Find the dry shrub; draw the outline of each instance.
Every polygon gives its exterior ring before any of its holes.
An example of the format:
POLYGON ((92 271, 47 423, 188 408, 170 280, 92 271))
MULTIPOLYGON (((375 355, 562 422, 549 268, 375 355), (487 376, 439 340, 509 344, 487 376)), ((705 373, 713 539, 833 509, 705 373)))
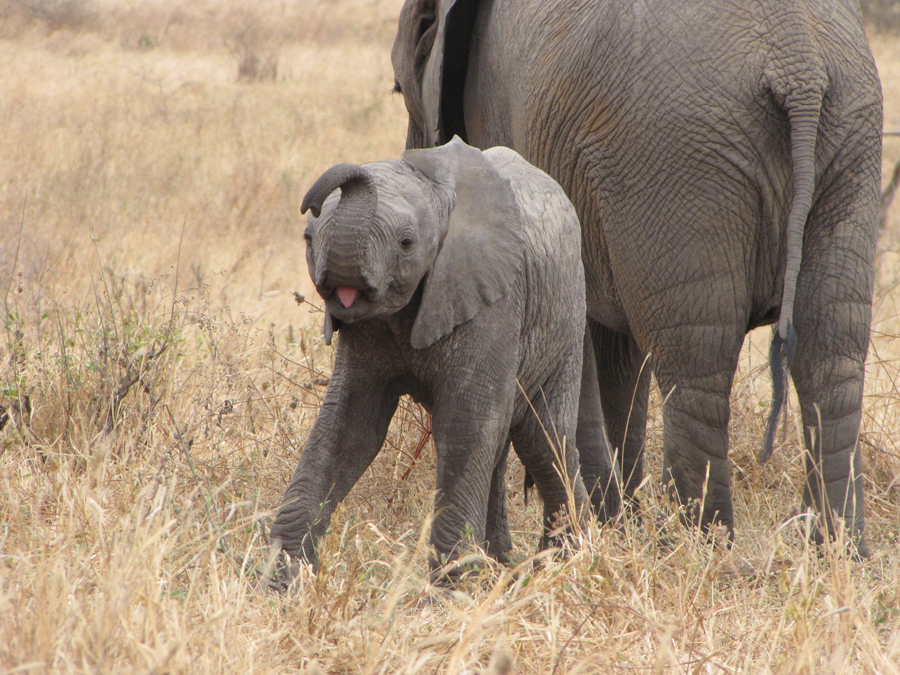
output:
POLYGON ((97 15, 95 9, 88 0, 6 0, 0 7, 0 16, 8 26, 11 23, 19 27, 37 24, 44 26, 49 32, 65 29, 72 31, 80 31, 89 29, 95 26, 97 15))
MULTIPOLYGON (((897 296, 900 224, 894 207, 879 245, 877 291, 862 433, 871 560, 861 564, 841 556, 842 544, 811 550, 806 516, 795 513, 802 472, 799 414, 791 405, 769 465, 755 464, 770 395, 766 358, 768 329, 750 335, 737 373, 732 401, 731 449, 738 534, 732 552, 681 526, 657 487, 662 441, 661 400, 654 390, 648 429, 648 479, 642 489, 642 518, 582 532, 564 557, 533 559, 541 518, 537 499, 523 505, 521 465, 513 461, 508 479, 514 547, 510 569, 488 562, 454 593, 428 587, 425 545, 434 485, 434 455, 427 438, 422 410, 405 399, 382 452, 336 514, 322 545, 322 572, 315 578, 306 571, 285 597, 256 589, 267 556, 266 533, 327 387, 334 352, 323 344, 315 298, 304 270, 298 202, 311 182, 333 163, 398 157, 406 134, 402 99, 391 96, 389 52, 400 0, 273 3, 84 0, 87 22, 58 25, 33 13, 0 11, 0 125, 0 290, 5 296, 0 341, 0 542, 0 672, 592 673, 596 672, 897 673, 900 660, 900 447, 900 353, 897 296), (256 75, 237 80, 244 47, 261 60, 256 75), (278 77, 258 75, 271 54, 278 77), (298 308, 291 290, 310 299, 298 308)), ((894 40, 872 36, 886 91, 886 123, 900 122, 900 53, 894 40)), ((900 154, 900 141, 885 141, 885 176, 900 154)))
POLYGON ((238 75, 238 79, 251 80, 273 80, 277 78, 277 57, 271 55, 261 58, 251 49, 243 49, 239 52, 238 75))

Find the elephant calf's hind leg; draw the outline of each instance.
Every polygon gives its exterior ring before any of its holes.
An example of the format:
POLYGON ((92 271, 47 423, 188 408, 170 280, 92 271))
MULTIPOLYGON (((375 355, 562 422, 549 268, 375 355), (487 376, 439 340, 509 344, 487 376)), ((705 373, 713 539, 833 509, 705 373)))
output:
POLYGON ((544 549, 554 545, 552 534, 556 524, 555 517, 568 506, 570 510, 568 517, 580 522, 590 508, 590 502, 581 474, 578 451, 574 445, 577 416, 575 412, 577 392, 570 392, 566 384, 577 380, 577 375, 565 371, 559 376, 551 380, 533 397, 530 409, 525 412, 523 420, 513 427, 511 434, 516 452, 526 469, 533 479, 543 502, 543 532, 540 548, 544 549))
POLYGON ((510 442, 507 438, 502 448, 492 478, 487 510, 487 517, 485 535, 487 553, 502 564, 507 564, 512 546, 508 520, 506 486, 507 462, 510 442))

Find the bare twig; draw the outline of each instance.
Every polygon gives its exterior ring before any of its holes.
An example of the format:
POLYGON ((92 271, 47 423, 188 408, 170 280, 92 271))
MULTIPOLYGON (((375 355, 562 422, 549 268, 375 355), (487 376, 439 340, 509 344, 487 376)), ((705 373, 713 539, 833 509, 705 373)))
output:
MULTIPOLYGON (((410 463, 406 470, 400 478, 401 483, 406 481, 413 469, 420 455, 432 433, 432 419, 431 415, 427 415, 422 428, 422 434, 418 442, 410 463)), ((388 501, 388 506, 392 505, 394 498, 393 494, 388 501)))
POLYGON ((323 312, 322 308, 309 301, 305 296, 297 291, 293 291, 292 294, 294 298, 297 305, 302 306, 303 304, 307 304, 318 312, 323 312))
POLYGON ((144 365, 152 362, 156 359, 165 351, 168 346, 168 336, 165 342, 154 352, 141 359, 139 364, 129 369, 124 379, 113 395, 107 414, 104 430, 106 434, 110 433, 118 426, 119 410, 122 402, 127 395, 131 387, 136 383, 142 380, 143 375, 145 374, 144 365))
MULTIPOLYGON (((9 318, 8 301, 9 293, 15 277, 15 272, 18 262, 23 233, 24 232, 25 214, 27 203, 27 198, 23 202, 23 206, 20 226, 20 230, 16 245, 12 268, 9 274, 9 280, 4 297, 4 312, 6 317, 9 318)), ((8 321, 7 323, 7 332, 9 332, 8 321)))
POLYGON ((170 316, 170 324, 169 329, 172 330, 174 326, 175 309, 177 302, 180 261, 182 252, 183 240, 187 219, 187 215, 186 213, 182 226, 180 234, 175 267, 172 306, 170 316))

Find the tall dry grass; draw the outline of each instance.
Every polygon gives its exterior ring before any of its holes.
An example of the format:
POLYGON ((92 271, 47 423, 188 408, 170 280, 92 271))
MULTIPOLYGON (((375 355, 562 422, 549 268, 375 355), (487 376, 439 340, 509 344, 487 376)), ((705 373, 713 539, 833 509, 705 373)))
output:
MULTIPOLYGON (((322 548, 322 573, 303 577, 285 598, 255 590, 266 553, 265 535, 327 386, 333 352, 322 344, 316 313, 291 295, 296 289, 313 301, 302 261, 298 201, 318 173, 337 162, 397 157, 406 138, 403 101, 391 95, 389 51, 400 0, 351 0, 242 3, 225 1, 23 0, 0 4, 0 276, 5 310, 0 347, 0 672, 590 673, 595 672, 891 673, 900 671, 900 429, 898 282, 900 207, 895 207, 880 245, 878 287, 863 429, 871 561, 859 564, 836 555, 841 547, 810 551, 804 518, 792 517, 801 479, 799 417, 793 407, 770 464, 754 464, 769 401, 764 332, 750 335, 733 392, 732 450, 738 535, 733 552, 713 548, 672 520, 657 486, 662 427, 657 399, 651 412, 643 522, 587 532, 566 558, 532 566, 541 513, 534 501, 523 506, 520 465, 511 468, 510 486, 515 549, 511 569, 490 566, 455 593, 434 593, 427 584, 424 547, 435 465, 430 445, 406 477, 425 422, 416 406, 405 402, 381 455, 337 513, 322 548), (667 526, 664 547, 656 525, 667 526)), ((900 124, 900 59, 895 38, 872 36, 886 88, 886 125, 900 124)), ((885 141, 885 174, 900 155, 900 140, 885 141)))

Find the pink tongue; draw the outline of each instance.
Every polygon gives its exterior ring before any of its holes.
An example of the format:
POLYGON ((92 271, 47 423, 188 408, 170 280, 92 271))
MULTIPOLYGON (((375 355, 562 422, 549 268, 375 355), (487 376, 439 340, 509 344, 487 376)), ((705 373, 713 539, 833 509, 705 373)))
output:
POLYGON ((349 308, 353 303, 358 293, 358 289, 350 287, 338 287, 336 291, 340 300, 344 307, 349 308))

